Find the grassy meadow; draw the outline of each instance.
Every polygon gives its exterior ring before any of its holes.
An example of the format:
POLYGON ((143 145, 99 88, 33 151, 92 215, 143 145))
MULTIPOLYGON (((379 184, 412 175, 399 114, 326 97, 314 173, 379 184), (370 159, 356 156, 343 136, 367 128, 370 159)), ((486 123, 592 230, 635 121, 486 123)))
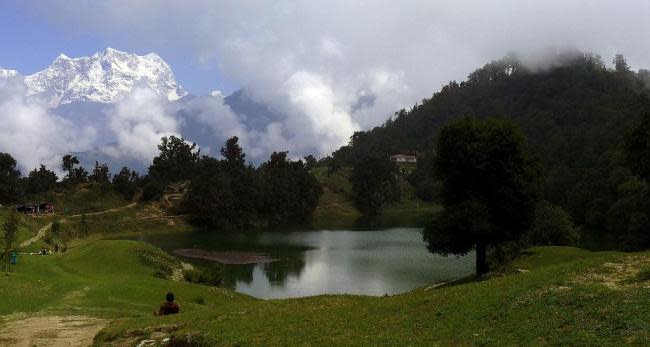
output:
POLYGON ((591 252, 569 247, 547 247, 531 249, 507 267, 504 272, 483 281, 444 285, 436 288, 420 288, 404 294, 387 297, 333 295, 281 300, 260 300, 224 289, 161 278, 161 274, 173 272, 180 264, 160 250, 138 242, 98 240, 74 247, 64 255, 21 257, 15 271, 2 277, 0 311, 4 324, 11 324, 14 314, 47 315, 87 315, 111 321, 95 338, 97 345, 133 343, 146 338, 174 335, 181 339, 191 336, 210 345, 484 345, 541 344, 616 345, 623 343, 642 345, 650 344, 650 280, 646 275, 650 269, 650 253, 591 252), (174 291, 182 310, 180 315, 156 317, 151 314, 169 290, 174 291))
MULTIPOLYGON (((44 217, 20 217, 19 241, 26 240, 51 222, 59 221, 59 234, 47 233, 45 238, 20 251, 31 250, 66 237, 69 247, 67 253, 48 256, 22 255, 13 271, 0 276, 0 345, 12 345, 12 340, 2 338, 2 329, 19 326, 23 317, 94 317, 106 322, 93 340, 96 345, 134 345, 147 339, 160 346, 171 337, 181 345, 232 346, 314 345, 385 346, 405 345, 422 346, 451 345, 649 345, 650 338, 650 253, 593 252, 571 247, 543 247, 529 249, 500 271, 481 281, 468 278, 457 282, 416 289, 407 293, 385 297, 327 295, 295 299, 261 300, 218 287, 189 283, 182 280, 180 261, 161 250, 141 242, 109 239, 122 235, 135 235, 148 232, 181 232, 192 229, 180 219, 165 218, 163 210, 155 204, 134 204, 117 196, 106 196, 102 202, 85 205, 82 199, 95 199, 100 192, 89 190, 83 198, 61 198, 58 207, 69 206, 68 212, 44 217), (168 291, 174 292, 181 307, 181 314, 163 317, 152 315, 168 291), (85 213, 88 233, 82 233, 81 215, 85 213)), ((316 218, 342 219, 342 215, 357 216, 345 187, 346 180, 337 173, 325 179, 326 191, 316 218)), ((418 205, 413 198, 387 207, 387 216, 393 211, 417 215, 436 213, 437 205, 418 205)), ((6 217, 7 209, 0 211, 0 220, 6 217)))

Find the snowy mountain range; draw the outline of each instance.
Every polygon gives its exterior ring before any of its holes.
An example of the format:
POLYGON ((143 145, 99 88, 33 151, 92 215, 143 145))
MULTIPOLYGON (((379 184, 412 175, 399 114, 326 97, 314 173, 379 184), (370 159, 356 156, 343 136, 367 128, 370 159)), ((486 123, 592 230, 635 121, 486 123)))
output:
MULTIPOLYGON (((165 96, 171 101, 177 100, 188 94, 177 82, 171 69, 167 63, 156 54, 152 53, 142 56, 108 48, 102 51, 89 56, 74 58, 61 54, 46 69, 24 77, 25 83, 29 89, 29 94, 39 98, 53 108, 62 105, 77 102, 89 102, 108 103, 116 101, 120 94, 130 92, 135 86, 146 85, 158 93, 165 96)), ((17 71, 0 69, 0 78, 16 76, 17 71)))
POLYGON ((80 152, 75 152, 85 166, 91 168, 95 160, 108 163, 114 170, 126 165, 141 172, 146 172, 147 162, 127 156, 115 156, 105 149, 125 140, 124 136, 140 137, 139 131, 150 129, 162 133, 171 128, 186 139, 197 143, 204 153, 216 154, 226 138, 233 135, 229 133, 233 121, 225 121, 223 131, 218 131, 222 122, 217 109, 210 109, 209 105, 221 105, 236 114, 244 129, 263 132, 267 125, 281 118, 279 114, 253 100, 245 90, 239 90, 225 97, 218 90, 202 96, 189 95, 177 82, 169 65, 155 53, 141 56, 108 48, 90 56, 74 58, 61 54, 45 69, 25 77, 15 70, 0 69, 0 79, 18 78, 24 81, 27 96, 79 129, 94 128, 93 148, 80 152), (135 91, 138 87, 146 87, 169 101, 166 105, 159 104, 155 110, 140 109, 138 103, 119 106, 121 101, 135 91), (135 113, 127 118, 120 116, 123 111, 135 113), (149 118, 144 117, 149 112, 153 112, 149 118), (169 128, 170 123, 177 125, 169 128))

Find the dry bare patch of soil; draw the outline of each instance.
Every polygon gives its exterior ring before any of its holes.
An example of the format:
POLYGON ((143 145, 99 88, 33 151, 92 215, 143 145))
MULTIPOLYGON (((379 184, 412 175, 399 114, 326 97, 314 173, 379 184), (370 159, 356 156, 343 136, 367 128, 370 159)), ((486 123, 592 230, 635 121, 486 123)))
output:
POLYGON ((23 346, 27 347, 36 346, 60 347, 67 346, 89 346, 93 344, 93 339, 98 332, 105 327, 107 323, 105 320, 84 316, 60 316, 50 315, 40 316, 29 317, 17 317, 6 322, 0 331, 0 346, 23 346))
POLYGON ((617 290, 629 288, 650 288, 650 281, 636 280, 637 276, 644 270, 650 269, 650 257, 639 255, 634 255, 623 258, 621 262, 607 262, 598 267, 589 270, 576 276, 572 279, 574 283, 583 284, 599 284, 611 289, 617 290))

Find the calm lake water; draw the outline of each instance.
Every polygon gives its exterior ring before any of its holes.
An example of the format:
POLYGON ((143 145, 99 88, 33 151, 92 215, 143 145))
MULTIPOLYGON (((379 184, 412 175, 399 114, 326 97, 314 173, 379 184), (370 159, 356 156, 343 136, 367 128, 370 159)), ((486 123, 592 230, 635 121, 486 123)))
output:
MULTIPOLYGON (((283 232, 266 232, 251 234, 230 234, 203 232, 176 234, 148 234, 137 239, 160 247, 169 252, 182 248, 196 248, 218 251, 240 251, 265 253, 278 260, 272 263, 239 265, 224 265, 227 284, 235 290, 260 298, 279 298, 298 297, 325 294, 351 294, 380 295, 401 293, 426 285, 470 275, 474 270, 474 253, 461 257, 445 257, 428 253, 422 240, 421 228, 394 228, 393 229, 370 231, 330 230, 283 232)), ((186 259, 190 262, 208 264, 208 262, 186 259)))

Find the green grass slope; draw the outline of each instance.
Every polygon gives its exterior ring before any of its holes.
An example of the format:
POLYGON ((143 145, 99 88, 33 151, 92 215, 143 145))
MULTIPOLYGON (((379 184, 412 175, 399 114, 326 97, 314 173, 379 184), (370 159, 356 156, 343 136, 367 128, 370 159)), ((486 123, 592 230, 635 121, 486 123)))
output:
MULTIPOLYGON (((29 217, 22 214, 18 214, 18 228, 15 242, 14 246, 15 246, 28 239, 32 237, 36 232, 39 229, 43 226, 49 223, 46 219, 29 217)), ((10 212, 10 208, 0 208, 0 230, 5 230, 3 229, 6 219, 10 212)), ((0 246, 4 247, 3 240, 0 240, 0 246)))
POLYGON ((132 241, 114 241, 105 240, 93 242, 71 249, 65 255, 37 256, 21 256, 14 272, 3 275, 0 281, 0 316, 18 312, 33 312, 37 311, 67 314, 80 312, 101 317, 134 317, 149 316, 152 310, 159 305, 166 291, 173 290, 186 300, 185 304, 190 311, 193 306, 192 301, 201 297, 207 304, 214 300, 235 302, 244 297, 223 289, 214 288, 173 281, 160 277, 161 273, 169 274, 179 266, 177 260, 158 249, 143 243, 132 241))
POLYGON ((156 276, 178 266, 175 259, 152 247, 133 241, 96 241, 71 249, 66 255, 21 257, 15 272, 0 278, 0 315, 5 317, 5 324, 11 324, 11 315, 20 312, 47 314, 82 314, 111 319, 112 323, 96 337, 97 344, 131 342, 150 337, 156 332, 209 341, 210 345, 484 345, 545 344, 612 345, 630 344, 645 345, 650 344, 650 280, 650 253, 591 252, 569 247, 534 248, 508 266, 507 273, 487 280, 425 290, 421 289, 390 297, 373 297, 340 295, 281 300, 259 300, 224 289, 173 281, 156 276), (176 293, 182 310, 181 315, 154 317, 151 313, 169 289, 176 293))

